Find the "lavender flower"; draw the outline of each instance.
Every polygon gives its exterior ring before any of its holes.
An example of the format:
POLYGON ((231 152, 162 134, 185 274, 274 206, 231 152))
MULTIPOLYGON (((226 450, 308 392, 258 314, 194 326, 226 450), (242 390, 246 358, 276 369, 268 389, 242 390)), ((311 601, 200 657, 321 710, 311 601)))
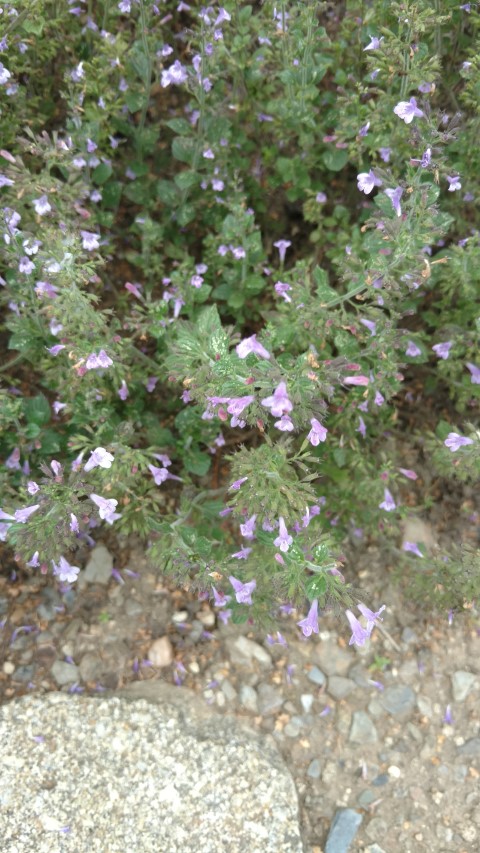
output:
POLYGON ((72 583, 76 581, 80 571, 79 567, 73 566, 61 555, 58 565, 52 560, 54 575, 58 577, 60 581, 70 583, 72 583))
POLYGON ((236 552, 230 556, 233 558, 238 559, 247 559, 253 548, 249 547, 243 547, 237 552, 236 552))
POLYGON ((402 546, 402 550, 412 553, 419 557, 423 558, 424 556, 420 550, 417 543, 408 541, 405 541, 402 546))
POLYGON ((248 477, 243 477, 233 482, 229 488, 229 490, 238 490, 241 486, 242 484, 248 480, 248 477))
POLYGON ((162 485, 164 482, 170 479, 174 480, 181 481, 181 478, 175 475, 170 474, 170 473, 166 467, 161 468, 149 463, 148 468, 152 474, 155 484, 158 486, 162 485))
POLYGON ((288 293, 292 288, 290 284, 279 281, 279 282, 275 283, 274 288, 276 293, 282 296, 285 302, 290 303, 292 302, 291 298, 288 295, 288 293))
POLYGON ((328 431, 317 419, 313 418, 310 421, 312 427, 310 431, 307 436, 307 440, 314 446, 318 446, 319 443, 326 441, 328 431))
POLYGON ((388 512, 392 511, 396 509, 396 505, 393 497, 389 490, 386 487, 384 490, 384 501, 379 504, 379 508, 384 510, 388 512))
POLYGON ((287 248, 291 247, 291 241, 285 240, 278 240, 273 245, 277 248, 279 252, 279 256, 280 264, 283 265, 284 263, 287 248))
POLYGON ((82 238, 82 246, 85 250, 90 251, 94 250, 99 249, 100 245, 99 241, 100 239, 100 235, 95 233, 90 232, 81 230, 80 234, 82 238))
POLYGON ((51 212, 52 208, 50 204, 46 195, 43 195, 37 199, 33 199, 32 203, 34 207, 36 213, 40 216, 42 216, 50 212, 51 212))
POLYGON ((448 359, 450 349, 454 341, 446 341, 432 346, 432 349, 440 359, 448 359))
POLYGON ((270 354, 257 340, 256 333, 250 337, 243 339, 236 347, 236 352, 240 359, 246 358, 250 353, 254 353, 260 357, 267 359, 270 359, 270 354))
POLYGON ((377 177, 372 169, 367 173, 359 173, 357 176, 357 181, 358 189, 363 192, 367 195, 372 192, 373 189, 382 185, 382 181, 377 177))
POLYGON ((387 196, 390 200, 393 208, 397 216, 400 217, 402 213, 400 202, 402 196, 404 191, 402 187, 397 187, 394 189, 387 189, 384 191, 387 196))
POLYGON ((281 515, 279 518, 279 535, 274 541, 274 545, 279 548, 283 552, 287 552, 289 548, 293 541, 293 537, 289 534, 284 520, 281 515))
POLYGON ((250 540, 255 538, 255 526, 257 517, 255 513, 244 523, 240 525, 240 529, 241 535, 245 538, 250 540))
POLYGON ((20 523, 26 523, 31 515, 38 510, 40 505, 39 504, 33 506, 21 509, 15 511, 14 516, 15 520, 20 523))
POLYGON ((363 628, 361 624, 351 611, 347 609, 345 613, 349 622, 352 631, 352 635, 349 641, 349 645, 355 644, 361 647, 370 636, 370 634, 367 630, 363 628))
POLYGON ((459 176, 448 176, 447 174, 447 180, 449 183, 448 191, 453 192, 457 190, 460 190, 462 186, 459 176))
POLYGON ((382 37, 379 38, 374 36, 370 36, 370 41, 368 45, 363 49, 364 53, 365 51, 374 50, 378 50, 380 47, 381 42, 385 39, 382 37))
POLYGON ((296 623, 301 629, 304 636, 308 638, 313 633, 319 634, 318 617, 318 599, 315 599, 311 605, 308 615, 303 619, 296 623))
POLYGON ((370 332, 372 337, 376 335, 376 323, 377 322, 366 319, 361 318, 363 319, 360 319, 360 323, 366 327, 370 332))
POLYGON ((424 117, 423 111, 418 108, 416 99, 412 96, 409 101, 400 101, 395 107, 393 111, 399 117, 407 124, 409 124, 413 121, 414 117, 424 117))
POLYGON ((383 161, 387 163, 389 162, 391 153, 391 148, 387 147, 380 147, 379 150, 380 156, 383 161))
POLYGON ((99 515, 101 519, 106 521, 110 525, 117 519, 121 517, 121 514, 115 513, 115 509, 118 503, 118 501, 114 499, 106 499, 94 493, 93 493, 88 496, 96 505, 99 510, 99 515))
POLYGON ((101 368, 106 368, 114 364, 113 363, 112 359, 106 354, 105 350, 101 349, 98 354, 93 353, 86 359, 85 366, 86 370, 96 369, 101 368))
POLYGON ((241 604, 253 605, 251 594, 256 588, 256 581, 254 580, 244 583, 237 579, 233 576, 229 576, 230 582, 235 592, 236 601, 241 604))
POLYGON ((129 397, 128 387, 126 383, 125 380, 122 380, 121 385, 117 392, 121 400, 124 401, 129 397))
POLYGON ((416 357, 422 354, 421 349, 411 340, 409 340, 407 347, 405 351, 405 354, 410 357, 416 357))
POLYGON ((460 447, 469 445, 473 444, 473 440, 471 438, 465 437, 453 432, 449 433, 447 438, 444 442, 445 446, 449 448, 453 452, 459 451, 460 447))
POLYGON ((231 600, 231 596, 227 595, 222 592, 219 593, 216 588, 212 585, 212 589, 214 597, 214 606, 219 607, 224 607, 231 600))
POLYGON ((99 447, 92 451, 90 458, 84 466, 84 471, 87 472, 98 466, 106 469, 110 468, 114 460, 114 456, 102 447, 99 447))
POLYGON ((186 82, 188 78, 187 70, 177 59, 170 68, 162 71, 161 81, 161 85, 164 89, 170 85, 180 85, 186 82))
POLYGON ((288 431, 294 431, 295 427, 289 415, 284 413, 281 418, 281 419, 274 422, 274 426, 281 431, 285 432, 288 431))
POLYGON ((272 416, 280 417, 285 413, 292 412, 293 406, 289 399, 285 382, 280 382, 272 396, 263 399, 261 403, 264 407, 270 409, 272 416))
POLYGON ((378 612, 373 612, 362 603, 357 604, 358 609, 363 616, 367 619, 367 624, 366 629, 370 634, 378 621, 382 622, 384 620, 379 616, 385 609, 385 605, 381 606, 378 612))
POLYGON ((406 477, 409 479, 414 480, 414 481, 418 479, 418 476, 415 471, 414 471, 410 469, 399 468, 398 470, 406 477))
POLYGON ((366 436, 366 426, 364 421, 362 417, 360 415, 359 418, 359 425, 356 431, 360 433, 364 439, 366 436))
POLYGON ((472 384, 480 384, 480 368, 472 363, 467 362, 466 365, 471 374, 471 380, 472 384))

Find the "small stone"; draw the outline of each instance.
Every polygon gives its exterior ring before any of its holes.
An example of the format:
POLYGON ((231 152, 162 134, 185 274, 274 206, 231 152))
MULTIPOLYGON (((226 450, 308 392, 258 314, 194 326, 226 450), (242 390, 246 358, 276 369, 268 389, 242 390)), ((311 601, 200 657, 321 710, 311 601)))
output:
POLYGON ((188 622, 188 619, 189 615, 187 611, 183 610, 181 611, 176 611, 172 616, 172 620, 175 624, 188 622))
POLYGON ((80 676, 79 668, 74 664, 69 663, 68 662, 56 660, 51 669, 51 673, 58 685, 62 686, 75 683, 79 680, 80 676))
POLYGON ((4 597, 0 597, 0 617, 8 612, 9 604, 8 599, 4 597))
POLYGON ((55 606, 52 602, 48 602, 42 603, 37 607, 37 612, 39 620, 49 622, 55 620, 57 613, 55 606))
POLYGON ((84 582, 91 583, 98 583, 103 585, 107 585, 111 578, 113 563, 113 557, 104 544, 98 544, 93 549, 84 571, 83 576, 84 582))
POLYGON ((228 701, 233 702, 237 697, 237 692, 236 690, 228 679, 224 679, 221 684, 221 689, 225 697, 228 701))
POLYGON ((154 666, 161 668, 169 666, 173 660, 173 647, 168 637, 164 636, 155 640, 148 650, 147 658, 149 659, 154 666))
POLYGON ((86 652, 82 657, 79 664, 79 670, 81 678, 83 682, 93 682, 101 679, 101 675, 104 667, 102 659, 98 653, 90 652, 86 652))
POLYGON ((326 640, 313 647, 315 651, 315 656, 320 667, 328 676, 337 675, 346 675, 350 667, 356 662, 353 653, 342 649, 334 640, 326 640))
POLYGON ((390 765, 387 770, 388 774, 391 778, 397 779, 401 777, 402 773, 400 768, 394 765, 390 765))
POLYGON ((269 669, 272 665, 272 658, 268 653, 261 645, 241 635, 236 637, 228 637, 225 642, 231 662, 240 666, 251 666, 254 660, 264 667, 269 669))
POLYGON ((302 694, 300 698, 301 703, 303 711, 307 714, 309 713, 312 707, 314 702, 314 698, 313 694, 302 694))
POLYGON ((460 670, 453 673, 452 680, 452 691, 454 700, 458 702, 463 702, 466 698, 473 686, 476 680, 476 676, 469 672, 460 670))
POLYGON ((375 777, 372 781, 372 785, 376 787, 379 787, 384 785, 388 783, 389 781, 389 776, 387 772, 387 774, 383 773, 375 777))
POLYGON ((18 682, 27 683, 31 682, 35 674, 37 668, 36 664, 28 664, 26 665, 22 665, 17 667, 13 676, 13 680, 18 682))
POLYGON ((285 726, 283 730, 285 735, 289 737, 297 737, 300 733, 303 726, 303 722, 301 718, 297 717, 293 717, 285 726))
POLYGON ((325 853, 347 853, 348 850, 362 822, 362 815, 352 809, 341 809, 336 812, 332 823, 330 829, 325 848, 325 853))
POLYGON ((321 768, 320 759, 316 758, 311 761, 307 770, 307 776, 313 779, 317 779, 320 778, 321 768))
POLYGON ((376 727, 366 712, 362 711, 358 711, 353 713, 352 723, 349 735, 349 742, 362 744, 369 743, 373 743, 377 742, 378 738, 376 727))
POLYGON ((344 699, 347 696, 354 690, 356 686, 354 682, 348 678, 340 676, 331 676, 328 680, 328 684, 327 691, 332 697, 338 700, 344 699))
MULTIPOLYGON (((357 799, 358 804, 363 808, 368 807, 372 803, 379 798, 378 792, 375 792, 370 789, 366 789, 360 793, 357 799)), ((375 782, 372 783, 375 784, 375 782)))
POLYGON ((203 610, 198 612, 197 617, 204 627, 205 628, 211 628, 215 626, 216 616, 214 612, 207 610, 203 610))
POLYGON ((41 645, 53 642, 55 636, 49 631, 41 631, 35 636, 35 641, 37 645, 41 645))
POLYGON ((258 687, 257 691, 258 699, 258 705, 259 711, 262 716, 268 716, 275 713, 280 710, 284 702, 284 698, 279 690, 268 684, 262 683, 258 687))
POLYGON ((463 744, 457 748, 457 754, 464 756, 472 757, 480 755, 480 737, 476 736, 469 739, 463 744))
POLYGON ((367 836, 373 840, 376 837, 385 837, 388 832, 388 826, 386 821, 379 817, 373 817, 369 822, 365 829, 367 836))
POLYGON ((322 671, 316 666, 313 666, 307 674, 307 677, 309 681, 319 686, 323 686, 326 682, 326 677, 322 671))
POLYGON ((378 844, 374 843, 365 848, 364 849, 364 853, 385 853, 385 851, 378 844))
POLYGON ((432 703, 429 697, 419 696, 417 698, 417 705, 419 710, 422 715, 429 718, 433 716, 433 708, 432 703))
POLYGON ((240 692, 240 704, 247 710, 255 714, 259 713, 258 712, 258 703, 257 694, 254 688, 248 685, 242 685, 240 692))
POLYGON ((7 675, 11 675, 14 673, 15 669, 15 665, 10 661, 6 661, 3 665, 3 672, 7 675))
POLYGON ((407 626, 403 630, 401 638, 403 643, 407 645, 413 644, 418 641, 418 637, 414 630, 407 626))
POLYGON ((398 685, 394 685, 385 689, 380 699, 380 702, 386 711, 392 715, 403 715, 411 712, 415 706, 416 700, 416 696, 414 692, 409 686, 398 685))
POLYGON ((204 627, 202 623, 198 619, 194 619, 191 623, 191 628, 190 632, 188 636, 189 641, 194 644, 199 642, 201 638, 204 631, 204 627))
POLYGON ((143 612, 143 608, 142 604, 133 597, 128 597, 125 603, 125 611, 126 615, 131 617, 136 616, 143 612))

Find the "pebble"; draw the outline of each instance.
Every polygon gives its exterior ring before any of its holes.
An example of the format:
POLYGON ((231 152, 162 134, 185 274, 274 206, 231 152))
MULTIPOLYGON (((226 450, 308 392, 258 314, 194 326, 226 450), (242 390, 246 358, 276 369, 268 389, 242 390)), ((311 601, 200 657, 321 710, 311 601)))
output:
POLYGON ((355 662, 354 654, 340 648, 336 642, 332 640, 327 640, 315 646, 315 656, 318 663, 321 668, 328 676, 339 675, 346 675, 349 669, 355 662))
POLYGON ((388 774, 391 778, 396 779, 400 778, 402 774, 402 772, 400 768, 394 765, 390 765, 387 770, 388 774))
POLYGON ((57 612, 53 603, 54 602, 42 602, 37 608, 37 613, 39 620, 49 622, 54 620, 57 616, 57 612))
POLYGON ((173 660, 173 648, 168 636, 164 636, 155 640, 149 648, 147 656, 148 658, 154 666, 161 668, 169 666, 173 660))
POLYGON ((224 679, 222 682, 221 687, 222 692, 228 701, 233 702, 237 697, 237 692, 236 690, 228 679, 224 679))
POLYGON ((416 702, 416 696, 414 692, 410 687, 401 685, 394 685, 386 688, 381 697, 380 702, 385 710, 392 715, 403 715, 411 712, 415 706, 416 702))
POLYGON ((457 748, 457 755, 467 756, 471 757, 480 755, 480 737, 476 736, 469 739, 463 744, 457 748))
POLYGON ((4 597, 0 597, 0 617, 8 612, 9 604, 9 603, 8 599, 4 597))
POLYGON ((266 716, 273 714, 280 710, 284 701, 284 697, 280 691, 271 685, 262 682, 258 687, 257 691, 258 699, 258 708, 261 715, 266 716))
POLYGON ((259 713, 258 712, 258 701, 257 694, 254 688, 248 685, 242 685, 240 692, 240 704, 247 710, 255 714, 259 713))
POLYGON ((37 664, 30 664, 26 665, 22 665, 17 667, 13 677, 15 681, 25 683, 31 682, 33 679, 37 668, 37 664))
POLYGON ((313 779, 317 779, 320 778, 321 770, 321 766, 319 758, 314 758, 310 763, 307 769, 307 776, 313 779))
POLYGON ((378 844, 374 843, 370 845, 369 845, 365 848, 364 849, 364 853, 385 853, 385 851, 378 844))
POLYGON ((51 669, 51 673, 56 682, 60 686, 64 686, 68 684, 72 684, 78 681, 80 677, 79 668, 74 664, 68 663, 64 661, 56 660, 51 669))
POLYGON ((323 686, 326 682, 326 677, 322 671, 316 666, 313 666, 307 674, 308 680, 315 684, 319 686, 323 686))
POLYGON ((378 736, 376 728, 374 724, 366 712, 362 711, 358 711, 353 713, 352 723, 348 739, 352 743, 358 743, 362 744, 369 743, 374 743, 378 741, 378 736))
POLYGON ((82 574, 82 579, 84 583, 98 583, 103 585, 107 585, 111 578, 113 563, 113 558, 106 546, 100 543, 93 548, 84 571, 82 574))
POLYGON ((328 684, 327 691, 332 697, 338 700, 344 699, 347 696, 355 689, 356 685, 351 679, 340 676, 331 676, 328 680, 328 684))
POLYGON ((143 607, 141 603, 133 597, 129 597, 126 601, 124 606, 126 615, 131 617, 138 615, 143 612, 143 607))
POLYGON ((362 822, 362 815, 352 809, 341 809, 336 812, 330 828, 325 848, 325 853, 347 853, 348 850, 362 822))
POLYGON ((315 698, 312 694, 302 694, 300 698, 301 703, 303 711, 307 714, 309 713, 313 705, 315 698))
POLYGON ((366 789, 361 792, 357 799, 358 804, 363 808, 367 807, 373 802, 378 799, 378 792, 375 792, 370 789, 366 789))
POLYGON ((376 837, 385 837, 388 832, 388 825, 385 820, 379 817, 373 817, 369 822, 365 830, 367 836, 373 840, 376 837))
POLYGON ((10 661, 5 661, 3 665, 3 672, 7 675, 11 675, 14 673, 15 669, 15 665, 10 661))
POLYGON ((476 680, 476 676, 469 672, 460 670, 453 673, 452 678, 452 691, 454 700, 458 702, 463 702, 466 698, 473 686, 476 680))
POLYGON ((285 726, 283 730, 285 735, 289 737, 297 737, 300 733, 304 725, 303 720, 299 717, 293 717, 285 726))
POLYGON ((189 615, 187 611, 183 610, 181 611, 176 611, 176 612, 172 614, 172 621, 176 624, 183 623, 188 621, 189 615))
POLYGON ((235 637, 228 637, 225 642, 230 659, 235 664, 242 666, 251 666, 254 660, 264 667, 269 669, 272 665, 272 659, 270 655, 262 646, 242 635, 235 637))

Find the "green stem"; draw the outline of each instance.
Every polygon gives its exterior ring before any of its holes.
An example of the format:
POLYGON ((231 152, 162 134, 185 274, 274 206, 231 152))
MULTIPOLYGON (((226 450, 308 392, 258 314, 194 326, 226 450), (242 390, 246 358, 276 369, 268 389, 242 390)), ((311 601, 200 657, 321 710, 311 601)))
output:
POLYGON ((0 366, 0 372, 5 372, 12 366, 18 363, 23 360, 24 360, 24 354, 20 353, 8 362, 0 366))
POLYGON ((140 0, 140 22, 142 43, 146 59, 147 66, 144 83, 145 87, 145 93, 140 122, 137 131, 137 145, 141 153, 141 138, 145 126, 146 118, 150 101, 150 97, 152 85, 152 65, 147 36, 147 30, 144 0, 140 0))

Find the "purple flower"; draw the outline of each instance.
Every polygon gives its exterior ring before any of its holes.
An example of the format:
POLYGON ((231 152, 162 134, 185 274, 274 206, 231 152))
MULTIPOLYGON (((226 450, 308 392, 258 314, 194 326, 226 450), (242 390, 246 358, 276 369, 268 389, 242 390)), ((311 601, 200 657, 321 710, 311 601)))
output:
POLYGON ((40 565, 39 558, 39 553, 37 550, 33 555, 30 561, 29 561, 25 564, 30 567, 37 567, 40 565))
POLYGON ((480 384, 480 368, 472 363, 467 362, 466 365, 471 374, 471 380, 472 384, 480 384))
POLYGON ((230 582, 235 592, 235 598, 238 603, 250 605, 253 603, 251 596, 256 587, 256 583, 255 579, 244 584, 233 576, 229 576, 230 582))
POLYGON ((281 418, 281 419, 274 422, 274 426, 281 431, 294 431, 295 427, 289 415, 284 413, 281 418))
POLYGON ((114 499, 106 499, 93 493, 88 496, 95 503, 99 510, 99 515, 101 519, 106 521, 110 525, 117 519, 121 517, 121 514, 115 513, 115 509, 118 503, 118 501, 114 499))
POLYGON ((288 645, 286 640, 281 633, 277 630, 276 638, 268 633, 266 640, 268 645, 273 645, 278 644, 284 646, 288 645))
POLYGON ((128 387, 124 379, 122 382, 120 388, 117 393, 121 400, 124 401, 128 398, 129 394, 128 389, 128 387))
POLYGON ((409 340, 407 347, 405 351, 405 354, 410 357, 416 357, 422 354, 421 349, 411 340, 409 340))
POLYGON ((387 196, 390 200, 393 208, 397 216, 400 217, 402 213, 400 202, 401 197, 403 194, 403 187, 397 187, 394 189, 387 189, 384 191, 387 196))
POLYGON ((366 319, 361 319, 360 322, 363 325, 370 331, 372 337, 376 335, 376 323, 373 321, 366 319))
POLYGON ((255 534, 256 514, 254 514, 244 523, 240 525, 240 531, 242 536, 247 539, 255 539, 255 534))
POLYGON ((71 79, 76 83, 81 81, 85 77, 85 73, 83 69, 83 62, 82 60, 70 74, 71 79))
POLYGON ((351 611, 347 609, 345 613, 349 622, 352 631, 352 635, 349 641, 349 645, 356 644, 354 645, 363 646, 366 640, 370 637, 370 633, 365 629, 362 626, 358 620, 351 611))
POLYGON ((214 606, 219 607, 224 607, 231 600, 231 596, 227 595, 222 592, 219 593, 212 584, 212 589, 214 597, 214 606))
POLYGON ((366 194, 371 193, 374 188, 382 185, 382 181, 378 178, 372 170, 367 173, 359 173, 357 176, 357 181, 358 189, 366 194))
POLYGON ((288 295, 288 293, 292 288, 290 284, 279 281, 274 286, 275 292, 283 297, 285 302, 291 303, 291 299, 288 295))
POLYGON ((363 138, 364 137, 368 134, 368 131, 370 127, 371 122, 368 122, 360 128, 358 132, 358 135, 363 138))
POLYGON ((416 472, 410 469, 399 468, 398 470, 406 477, 409 479, 414 480, 418 479, 418 474, 417 476, 416 472))
POLYGON ((180 85, 186 82, 188 78, 187 70, 177 59, 170 68, 162 71, 161 81, 161 85, 164 89, 170 85, 180 85))
POLYGON ((364 421, 362 417, 360 415, 359 418, 359 425, 356 431, 358 431, 362 436, 364 439, 366 436, 366 426, 364 421))
POLYGON ((374 50, 378 50, 382 40, 383 42, 383 37, 378 38, 374 36, 370 36, 370 41, 368 45, 363 49, 364 53, 365 51, 374 50))
POLYGON ((43 195, 37 199, 33 199, 32 203, 34 207, 35 211, 39 216, 43 216, 52 210, 51 206, 46 195, 43 195))
POLYGON ((418 89, 421 93, 426 94, 430 93, 433 89, 434 88, 434 84, 429 82, 422 82, 418 87, 418 89))
POLYGON ((230 617, 231 619, 232 611, 229 609, 225 609, 227 610, 222 610, 218 613, 218 617, 225 625, 228 624, 230 617))
POLYGON ((432 349, 440 359, 448 359, 450 349, 453 343, 452 341, 446 341, 432 346, 432 349))
POLYGON ((379 151, 381 159, 385 162, 388 163, 390 159, 391 152, 391 148, 387 147, 380 147, 379 151))
POLYGON ((374 627, 378 621, 382 622, 384 620, 379 616, 385 609, 385 605, 381 606, 378 612, 373 612, 362 603, 357 604, 358 609, 363 616, 367 619, 367 624, 366 629, 370 635, 374 627))
POLYGON ((90 232, 81 230, 80 234, 82 238, 82 246, 85 250, 90 251, 97 250, 100 246, 99 241, 101 235, 90 232))
POLYGON ((383 509, 388 512, 392 511, 396 509, 396 505, 393 497, 389 490, 386 487, 384 490, 384 501, 379 504, 379 508, 383 509))
POLYGON ((256 333, 250 337, 243 339, 236 347, 236 352, 240 359, 246 358, 250 353, 254 353, 260 357, 267 359, 270 359, 270 354, 257 340, 256 333))
POLYGON ((138 283, 125 282, 124 288, 131 293, 137 298, 141 300, 143 296, 141 292, 142 285, 138 283))
POLYGON ((29 507, 25 508, 15 511, 14 516, 15 520, 20 523, 26 523, 30 516, 38 510, 40 505, 36 505, 29 507))
POLYGON ((162 485, 166 480, 171 479, 181 481, 181 478, 175 475, 170 474, 170 473, 166 467, 161 468, 149 463, 148 468, 152 474, 155 484, 158 486, 162 485))
POLYGON ((103 349, 101 349, 98 354, 94 353, 90 354, 85 363, 85 368, 88 370, 102 368, 106 368, 114 364, 113 362, 103 349))
POLYGON ((80 530, 78 520, 75 514, 71 512, 70 517, 71 519, 69 527, 71 532, 74 533, 79 533, 80 530))
POLYGON ((284 520, 281 515, 279 518, 279 535, 274 541, 274 545, 279 548, 283 552, 287 552, 289 548, 293 541, 293 537, 289 534, 284 520))
POLYGON ((103 447, 99 447, 92 451, 90 458, 84 466, 84 471, 87 472, 98 466, 106 469, 110 468, 114 460, 114 456, 107 451, 103 447))
POLYGON ((272 396, 263 399, 261 403, 264 407, 268 408, 273 416, 280 417, 285 413, 291 412, 293 408, 291 401, 289 400, 285 382, 280 382, 272 396))
POLYGON ((318 618, 318 601, 316 598, 311 605, 309 612, 306 618, 296 623, 301 628, 302 632, 305 637, 310 637, 312 633, 319 633, 318 618))
POLYGON ((369 383, 369 378, 360 374, 359 376, 349 376, 344 378, 342 382, 346 385, 359 386, 367 386, 369 383))
POLYGON ((242 484, 248 480, 248 477, 243 477, 233 482, 229 488, 229 490, 239 490, 242 484))
POLYGON ((471 438, 465 437, 453 432, 449 433, 447 438, 444 442, 445 446, 449 448, 452 452, 456 452, 460 447, 469 445, 474 443, 471 438))
POLYGON ((286 251, 291 245, 291 241, 285 240, 277 240, 273 245, 277 248, 279 252, 279 256, 280 264, 283 265, 285 259, 286 251))
POLYGON ((52 560, 54 575, 58 577, 60 581, 70 583, 76 582, 80 570, 79 568, 68 563, 68 561, 61 555, 58 565, 52 560))
POLYGON ((451 192, 458 190, 460 190, 462 185, 461 184, 459 176, 448 176, 447 174, 447 180, 449 183, 448 191, 451 192))
POLYGON ((312 427, 310 431, 307 436, 307 440, 314 446, 318 446, 319 443, 326 441, 328 431, 317 419, 313 418, 310 421, 312 427))
POLYGON ((238 559, 247 559, 253 548, 249 547, 243 547, 237 552, 236 552, 230 556, 233 558, 238 559))
POLYGON ((451 707, 449 703, 446 707, 445 714, 443 720, 444 723, 448 725, 453 725, 453 719, 451 711, 451 707))
POLYGON ((421 166, 422 168, 426 168, 430 165, 431 161, 431 149, 427 148, 425 152, 423 154, 421 160, 421 166))
POLYGON ((374 400, 374 404, 379 407, 382 406, 385 401, 385 399, 381 393, 381 392, 377 391, 375 394, 374 400))
POLYGON ((413 121, 414 117, 424 117, 423 111, 418 108, 416 99, 412 96, 409 101, 400 101, 395 107, 393 111, 399 117, 407 124, 409 124, 413 121))
POLYGON ((48 348, 47 347, 47 351, 53 356, 56 357, 65 347, 66 346, 62 344, 58 344, 48 348))
POLYGON ((190 281, 190 285, 196 288, 197 289, 201 288, 202 284, 203 284, 204 280, 202 276, 197 274, 195 274, 191 277, 190 281))
POLYGON ((402 546, 402 550, 412 553, 419 557, 423 558, 423 555, 419 548, 417 543, 408 541, 405 541, 402 546))

